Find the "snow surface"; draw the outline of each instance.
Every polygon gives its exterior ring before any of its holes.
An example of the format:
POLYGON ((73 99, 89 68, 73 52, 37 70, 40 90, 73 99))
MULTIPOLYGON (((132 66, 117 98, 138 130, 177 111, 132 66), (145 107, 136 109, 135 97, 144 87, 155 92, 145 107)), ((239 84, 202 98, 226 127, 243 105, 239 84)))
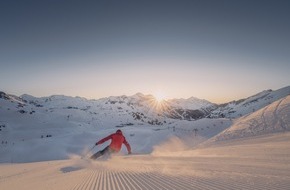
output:
POLYGON ((278 132, 283 132, 290 131, 290 95, 285 97, 253 113, 240 118, 236 120, 232 126, 221 133, 214 138, 215 142, 216 141, 231 139, 241 138, 266 134, 278 132))
MULTIPOLYGON (((171 152, 170 156, 167 152, 156 150, 160 154, 156 155, 146 155, 116 156, 105 161, 101 160, 92 162, 73 155, 69 160, 39 162, 16 164, 0 164, 0 189, 11 190, 17 189, 28 190, 40 189, 45 190, 55 189, 72 190, 91 190, 95 189, 104 190, 102 189, 111 190, 117 189, 122 190, 133 190, 137 189, 144 190, 166 189, 171 190, 177 189, 182 190, 201 189, 205 190, 222 189, 242 189, 247 190, 258 189, 269 190, 276 189, 285 190, 289 189, 290 183, 290 133, 283 133, 237 141, 226 141, 226 143, 217 145, 210 147, 184 151, 171 152)), ((174 140, 162 145, 163 150, 167 147, 171 147, 172 143, 177 144, 174 140)))

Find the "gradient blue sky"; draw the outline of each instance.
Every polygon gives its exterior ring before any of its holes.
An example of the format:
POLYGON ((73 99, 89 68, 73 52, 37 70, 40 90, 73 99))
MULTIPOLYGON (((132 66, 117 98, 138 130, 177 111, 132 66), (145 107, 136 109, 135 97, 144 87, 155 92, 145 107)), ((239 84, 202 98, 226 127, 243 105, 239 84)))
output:
POLYGON ((107 0, 93 1, 53 0, 17 1, 0 1, 0 90, 13 94, 20 95, 25 93, 37 96, 47 96, 55 94, 62 94, 72 96, 82 96, 90 99, 119 95, 132 95, 138 92, 149 94, 161 93, 167 98, 188 98, 192 96, 209 100, 213 102, 220 103, 246 97, 265 89, 276 89, 290 85, 290 1, 276 0, 271 1, 263 0, 230 0, 226 1, 220 0, 147 0, 115 1, 107 0))

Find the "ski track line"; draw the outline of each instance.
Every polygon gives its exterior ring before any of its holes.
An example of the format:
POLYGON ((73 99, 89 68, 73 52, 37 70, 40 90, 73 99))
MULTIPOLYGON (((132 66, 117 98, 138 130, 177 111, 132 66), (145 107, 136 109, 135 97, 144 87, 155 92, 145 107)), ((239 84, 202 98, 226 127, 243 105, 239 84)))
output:
POLYGON ((192 186, 180 176, 175 177, 177 176, 163 174, 159 172, 155 173, 150 174, 160 181, 161 182, 168 185, 170 187, 174 186, 174 189, 178 188, 179 189, 192 189, 192 186))
POLYGON ((280 179, 263 176, 252 175, 247 172, 235 173, 219 171, 202 173, 205 177, 193 174, 194 175, 184 174, 176 175, 173 173, 163 173, 161 168, 154 166, 148 166, 141 168, 136 167, 128 168, 124 168, 116 167, 118 168, 104 166, 100 168, 95 168, 85 169, 83 173, 77 175, 75 178, 81 178, 79 183, 72 190, 177 190, 189 190, 193 189, 198 190, 218 190, 222 189, 231 190, 278 190, 289 189, 290 182, 285 179, 280 179))
MULTIPOLYGON (((222 187, 225 189, 229 189, 230 186, 232 190, 233 189, 252 189, 263 190, 267 189, 271 190, 278 189, 282 189, 280 188, 277 186, 282 184, 280 184, 280 182, 270 182, 266 181, 270 179, 266 178, 257 177, 254 182, 253 180, 255 177, 246 178, 244 177, 243 176, 242 180, 233 179, 230 177, 227 176, 225 177, 222 182, 220 179, 212 179, 209 181, 203 178, 200 178, 197 180, 203 183, 217 184, 214 186, 220 187, 218 188, 219 190, 221 186, 222 187)), ((288 188, 283 188, 283 189, 287 189, 288 188)), ((289 183, 288 186, 289 188, 289 183)))
MULTIPOLYGON (((82 175, 81 177, 79 176, 78 176, 74 178, 82 178, 81 182, 82 181, 85 181, 86 175, 85 176, 86 171, 85 173, 83 170, 82 175)), ((72 190, 76 190, 79 185, 80 184, 76 184, 72 189, 72 190)), ((71 188, 67 189, 70 190, 71 190, 71 188)))
POLYGON ((163 183, 161 184, 165 185, 166 189, 170 188, 171 189, 192 189, 194 187, 195 189, 197 188, 189 184, 188 182, 184 183, 185 181, 183 180, 179 177, 175 178, 177 177, 173 177, 157 174, 156 173, 152 175, 152 176, 156 177, 154 178, 159 180, 156 182, 163 183))
POLYGON ((96 178, 93 188, 93 189, 97 189, 98 185, 99 183, 100 185, 100 178, 101 180, 100 174, 98 171, 96 178))
POLYGON ((127 179, 127 181, 131 181, 132 186, 134 182, 135 185, 133 189, 137 189, 135 188, 139 187, 137 188, 142 190, 145 189, 145 190, 150 189, 154 189, 151 184, 147 184, 146 180, 145 182, 141 177, 140 179, 140 174, 143 173, 144 175, 148 175, 149 168, 144 167, 143 169, 145 169, 145 172, 137 172, 133 170, 132 169, 127 172, 123 172, 123 175, 124 179, 127 179))
POLYGON ((204 184, 201 186, 205 186, 205 185, 209 187, 209 189, 234 189, 232 190, 239 189, 245 189, 245 187, 241 187, 229 177, 227 176, 222 180, 216 178, 212 178, 209 180, 204 178, 198 177, 196 181, 199 183, 204 184))
POLYGON ((127 172, 120 172, 120 176, 123 182, 125 182, 129 188, 128 189, 132 190, 136 189, 135 186, 136 185, 133 185, 131 177, 126 177, 125 174, 127 172))
POLYGON ((162 185, 161 187, 160 184, 157 183, 156 185, 156 181, 151 175, 150 173, 149 175, 146 173, 139 173, 141 174, 137 174, 136 179, 140 181, 142 184, 147 185, 147 189, 146 187, 147 190, 154 189, 162 189, 162 185))
MULTIPOLYGON (((239 189, 251 189, 253 188, 242 185, 237 184, 237 182, 231 180, 225 179, 222 181, 218 179, 214 179, 208 180, 200 178, 200 179, 197 181, 203 184, 203 186, 206 185, 212 188, 209 188, 211 189, 215 188, 216 189, 230 189, 234 190, 239 189)), ((257 189, 259 188, 254 188, 257 189)))
POLYGON ((262 114, 261 116, 263 121, 264 127, 263 125, 264 132, 266 130, 267 126, 266 118, 265 117, 265 113, 268 108, 268 106, 267 106, 263 109, 262 114))
POLYGON ((132 181, 133 184, 134 182, 135 189, 142 190, 143 189, 142 186, 142 182, 141 184, 137 182, 140 182, 136 179, 135 178, 135 174, 136 176, 135 172, 132 172, 132 175, 128 175, 128 173, 124 173, 124 176, 132 181))
POLYGON ((278 102, 278 103, 273 113, 274 115, 274 120, 276 125, 277 122, 277 125, 279 121, 280 123, 282 128, 285 129, 286 129, 283 125, 283 121, 281 124, 281 119, 278 115, 278 109, 280 105, 287 97, 286 97, 282 99, 278 102))
POLYGON ((135 187, 132 183, 132 179, 130 177, 126 177, 124 173, 126 172, 120 172, 120 177, 121 181, 125 182, 123 183, 127 185, 128 189, 131 189, 129 190, 134 189, 136 189, 133 187, 135 187))
MULTIPOLYGON (((215 190, 224 189, 234 189, 232 190, 239 189, 245 189, 245 187, 241 187, 235 182, 231 180, 233 179, 227 178, 226 178, 222 181, 218 179, 214 178, 207 179, 199 177, 197 177, 183 176, 182 179, 184 179, 188 183, 194 185, 192 186, 197 186, 202 189, 217 189, 215 190), (208 188, 205 188, 206 187, 208 188)), ((251 189, 250 187, 249 189, 251 189)))
MULTIPOLYGON (((122 172, 122 175, 123 179, 129 183, 130 183, 131 189, 139 189, 141 190, 146 189, 144 190, 151 189, 160 189, 150 182, 149 183, 141 177, 140 176, 140 172, 137 173, 133 171, 129 171, 131 172, 122 172)), ((145 172, 144 175, 146 175, 145 172)))
POLYGON ((93 184, 95 184, 93 182, 95 181, 97 174, 97 172, 93 171, 95 172, 92 172, 91 176, 87 181, 86 185, 85 185, 84 189, 92 189, 93 184))
POLYGON ((112 183, 113 189, 118 189, 120 188, 116 188, 120 186, 119 185, 117 182, 116 173, 115 172, 111 172, 111 180, 113 180, 112 183))
POLYGON ((119 173, 115 173, 117 187, 119 188, 116 188, 121 190, 122 189, 127 189, 123 186, 126 184, 122 183, 122 182, 119 175, 117 174, 119 173))
POLYGON ((73 190, 80 190, 84 189, 84 188, 88 182, 92 177, 94 173, 92 172, 87 172, 85 173, 90 173, 83 176, 84 180, 81 181, 83 182, 78 185, 76 186, 75 187, 73 190))
MULTIPOLYGON (((287 130, 287 124, 285 124, 284 120, 283 122, 283 117, 279 117, 279 119, 281 126, 284 130, 287 130)), ((280 113, 282 113, 284 109, 287 109, 287 106, 286 106, 283 108, 281 108, 280 104, 286 99, 288 98, 286 96, 281 102, 279 105, 280 107, 280 113)))

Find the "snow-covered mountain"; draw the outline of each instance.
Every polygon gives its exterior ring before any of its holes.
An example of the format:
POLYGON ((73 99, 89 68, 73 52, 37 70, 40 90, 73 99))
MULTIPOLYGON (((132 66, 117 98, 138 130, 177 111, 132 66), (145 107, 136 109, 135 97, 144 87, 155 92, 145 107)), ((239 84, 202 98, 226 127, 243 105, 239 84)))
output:
POLYGON ((138 122, 141 123, 148 123, 154 125, 160 125, 164 124, 165 120, 178 119, 193 120, 203 118, 207 115, 215 108, 215 104, 209 102, 205 100, 201 100, 196 98, 191 98, 187 100, 172 100, 159 102, 151 95, 145 95, 138 93, 132 96, 114 96, 97 100, 88 100, 84 98, 76 97, 76 98, 64 96, 53 96, 41 98, 36 98, 29 95, 22 95, 21 98, 25 105, 33 105, 47 109, 51 112, 57 112, 60 110, 67 110, 71 109, 78 110, 85 113, 91 117, 95 115, 95 118, 102 118, 102 120, 109 118, 114 118, 119 124, 124 125, 138 122))
POLYGON ((259 135, 290 131, 290 94, 286 97, 282 98, 263 108, 249 115, 244 116, 236 120, 232 126, 213 138, 214 141, 219 141, 223 140, 236 139, 247 137, 257 136, 259 135))
POLYGON ((202 109, 209 110, 216 108, 216 105, 208 101, 203 99, 200 99, 193 97, 186 99, 171 99, 170 102, 173 107, 185 109, 192 110, 202 109))
MULTIPOLYGON (((222 105, 217 105, 207 101, 194 98, 184 99, 176 99, 159 102, 151 95, 146 95, 139 93, 132 96, 118 96, 92 100, 79 97, 71 97, 59 95, 37 98, 30 95, 23 95, 19 97, 0 92, 0 162, 8 162, 12 160, 18 162, 25 162, 68 158, 70 154, 79 154, 89 145, 119 128, 121 128, 132 144, 135 152, 148 153, 152 151, 154 146, 171 136, 177 136, 183 139, 189 139, 192 146, 215 136, 230 127, 234 121, 239 130, 224 131, 218 139, 225 139, 229 136, 238 136, 242 134, 248 134, 248 125, 252 130, 276 132, 284 130, 267 130, 276 126, 275 122, 287 123, 289 115, 275 116, 270 117, 261 125, 257 119, 250 119, 254 116, 249 114, 253 112, 258 115, 268 115, 272 112, 260 112, 259 109, 273 110, 271 103, 278 100, 283 100, 276 109, 289 114, 289 109, 286 105, 289 98, 290 86, 276 91, 267 90, 243 100, 222 105), (233 113, 237 119, 233 120, 233 113), (246 125, 245 129, 239 128, 246 125), (282 99, 287 97, 287 101, 282 99), (239 119, 240 115, 245 115, 239 119), (36 151, 38 155, 33 155, 36 151)), ((263 133, 257 131, 258 135, 263 133)))
POLYGON ((42 114, 44 117, 51 118, 47 115, 54 115, 54 117, 61 117, 78 123, 97 126, 106 123, 115 126, 123 127, 124 126, 138 124, 163 125, 167 123, 171 123, 177 120, 195 120, 203 118, 237 118, 254 112, 290 94, 290 86, 275 91, 269 90, 264 91, 245 99, 220 105, 215 104, 208 101, 192 97, 188 99, 173 99, 159 102, 151 95, 146 95, 139 93, 132 96, 113 96, 96 100, 90 100, 79 97, 72 97, 60 95, 55 95, 48 97, 37 98, 30 95, 23 95, 19 97, 1 92, 0 96, 2 112, 4 109, 28 115, 42 114))
POLYGON ((218 118, 222 117, 231 118, 238 118, 247 114, 253 113, 254 112, 288 95, 290 95, 290 86, 289 86, 282 88, 275 91, 271 90, 266 90, 254 95, 247 98, 236 101, 233 101, 225 104, 219 105, 217 109, 216 109, 212 112, 210 117, 214 117, 218 118))
POLYGON ((231 125, 231 120, 222 118, 220 119, 213 119, 205 118, 197 120, 192 120, 184 119, 182 115, 177 118, 173 118, 171 113, 176 114, 174 109, 183 109, 180 107, 171 107, 170 102, 163 102, 159 103, 150 95, 144 95, 139 93, 133 96, 126 96, 110 97, 97 100, 89 100, 78 97, 74 98, 61 95, 56 95, 48 97, 37 98, 29 95, 24 95, 18 97, 2 92, 0 100, 0 162, 26 162, 47 160, 64 159, 68 158, 72 154, 81 154, 84 150, 84 148, 94 144, 98 138, 99 139, 115 131, 121 127, 128 140, 131 144, 133 151, 139 153, 150 153, 154 146, 164 141, 171 136, 177 136, 181 138, 188 138, 196 141, 190 143, 192 146, 197 142, 210 138, 227 128, 231 125))

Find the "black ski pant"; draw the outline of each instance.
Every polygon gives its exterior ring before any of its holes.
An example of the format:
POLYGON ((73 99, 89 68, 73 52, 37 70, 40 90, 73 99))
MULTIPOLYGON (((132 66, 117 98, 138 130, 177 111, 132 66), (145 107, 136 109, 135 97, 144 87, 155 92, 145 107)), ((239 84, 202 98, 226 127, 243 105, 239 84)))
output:
POLYGON ((94 160, 95 160, 99 157, 105 154, 109 154, 110 156, 111 153, 115 153, 116 151, 112 149, 108 146, 107 147, 100 151, 99 151, 91 156, 90 158, 94 160))

